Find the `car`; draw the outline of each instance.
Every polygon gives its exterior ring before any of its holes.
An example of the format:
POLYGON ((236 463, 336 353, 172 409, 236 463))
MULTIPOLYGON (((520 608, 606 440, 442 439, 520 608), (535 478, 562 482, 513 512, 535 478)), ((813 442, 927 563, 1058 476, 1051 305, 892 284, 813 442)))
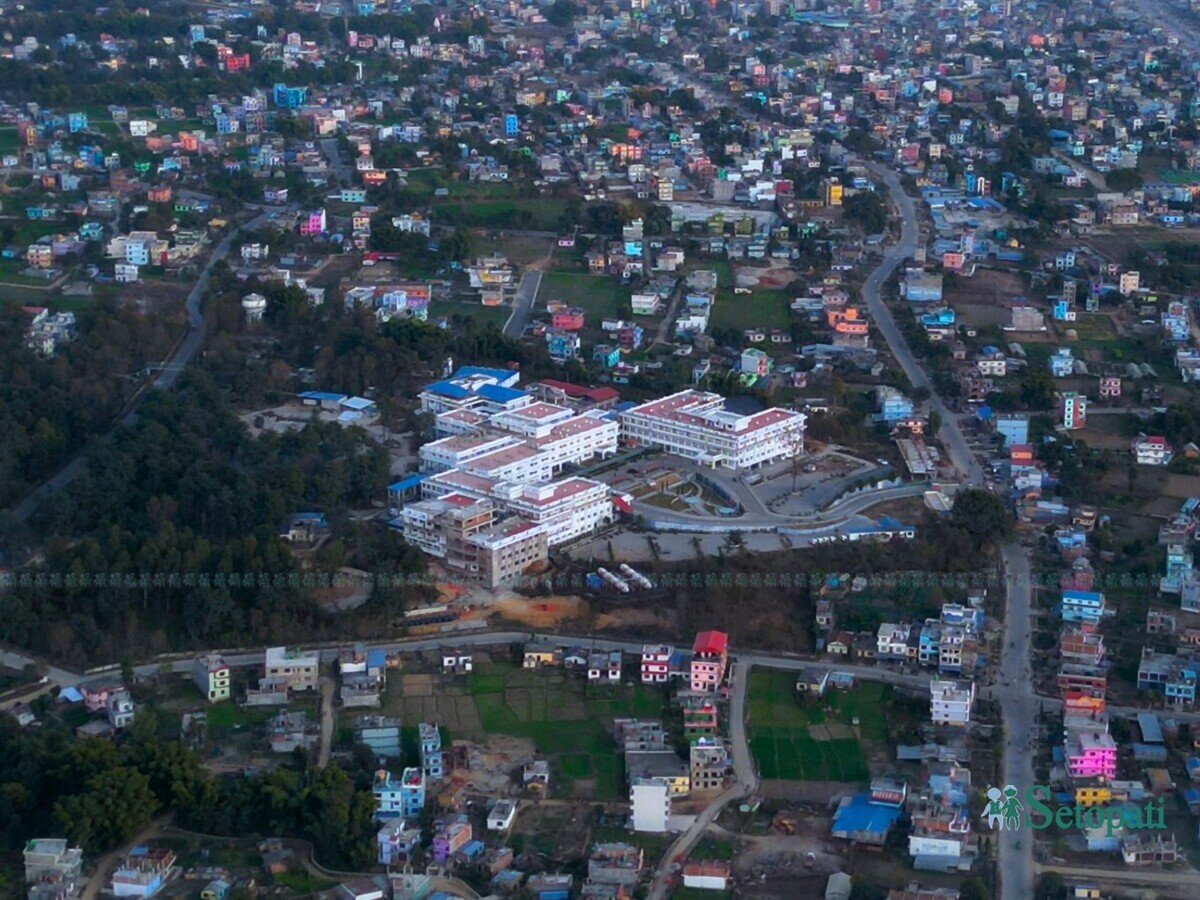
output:
POLYGON ((733 292, 736 294, 743 294, 747 295, 753 293, 749 288, 741 287, 735 287, 733 292))

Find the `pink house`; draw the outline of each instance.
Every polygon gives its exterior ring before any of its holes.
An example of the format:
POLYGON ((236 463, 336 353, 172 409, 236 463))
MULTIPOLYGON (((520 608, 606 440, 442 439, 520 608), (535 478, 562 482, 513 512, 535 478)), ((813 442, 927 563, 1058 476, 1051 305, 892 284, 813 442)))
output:
POLYGON ((304 236, 313 236, 325 233, 326 229, 326 214, 324 208, 309 213, 306 219, 302 219, 300 226, 300 234, 304 236))
POLYGON ((720 685, 723 679, 728 659, 728 634, 715 631, 706 631, 698 634, 693 646, 693 655, 690 668, 690 686, 692 691, 699 692, 715 691, 720 685))
POLYGON ((1110 733, 1097 731, 1082 731, 1071 736, 1066 742, 1066 751, 1069 775, 1073 778, 1100 777, 1110 779, 1115 778, 1117 763, 1117 746, 1110 733))
POLYGON ((78 685, 78 690, 82 696, 85 707, 89 712, 107 712, 110 695, 126 690, 121 680, 103 679, 98 679, 78 685))
POLYGON ((559 329, 569 330, 573 331, 582 329, 585 324, 585 314, 583 310, 577 307, 573 307, 563 311, 554 312, 552 315, 552 327, 559 329))

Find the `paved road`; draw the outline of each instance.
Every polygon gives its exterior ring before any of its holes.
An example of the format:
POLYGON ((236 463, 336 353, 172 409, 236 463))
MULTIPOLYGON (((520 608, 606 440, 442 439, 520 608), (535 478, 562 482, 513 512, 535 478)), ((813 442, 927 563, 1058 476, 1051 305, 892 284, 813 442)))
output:
POLYGON ((334 724, 334 711, 336 684, 333 676, 322 676, 319 683, 320 697, 320 734, 318 756, 318 768, 325 768, 330 761, 334 724))
MULTIPOLYGON (((1022 794, 1034 781, 1032 758, 1036 739, 1036 718, 1039 701, 1032 681, 1029 656, 1031 596, 1029 559, 1025 549, 1018 544, 1008 544, 1001 548, 1007 592, 1004 644, 1000 654, 1000 677, 991 690, 1001 706, 1004 736, 1003 775, 1004 785, 1014 785, 1022 794)), ((1000 900, 1024 900, 1034 895, 1033 840, 1028 834, 1023 842, 1019 831, 1003 831, 998 834, 1001 887, 1000 900)))
MULTIPOLYGON (((1001 650, 1000 679, 990 692, 1000 700, 1005 741, 1003 759, 1004 785, 1012 784, 1022 791, 1033 783, 1032 757, 1036 741, 1035 718, 1039 701, 1030 676, 1030 563, 1025 549, 1014 543, 1001 548, 1006 580, 1005 645, 1001 650)), ((942 423, 938 434, 952 461, 968 485, 983 486, 983 468, 965 440, 958 416, 949 411, 934 389, 932 382, 918 363, 880 295, 880 288, 903 259, 913 255, 918 235, 916 209, 893 170, 871 166, 887 185, 901 217, 901 240, 886 251, 883 261, 864 283, 863 294, 874 321, 914 387, 924 387, 930 391, 930 408, 939 413, 942 423)), ((998 841, 1001 878, 1001 900, 1025 900, 1032 895, 1034 883, 1033 841, 1027 837, 1023 842, 1017 832, 1001 832, 998 841)))
MULTIPOLYGON (((234 240, 242 228, 253 230, 266 223, 269 214, 264 212, 243 226, 233 230, 215 247, 186 300, 188 330, 151 387, 169 389, 174 386, 184 368, 188 365, 203 344, 206 336, 206 325, 203 314, 202 303, 212 268, 227 255, 234 240)), ((84 450, 36 489, 13 510, 13 516, 20 523, 26 522, 46 498, 72 483, 83 471, 88 460, 84 450)), ((128 403, 126 413, 119 421, 118 425, 129 425, 136 421, 138 407, 150 391, 142 390, 128 403)))
POLYGON ((343 159, 339 142, 336 138, 328 138, 320 141, 322 149, 339 184, 349 186, 352 182, 352 169, 343 159))
POLYGON ((912 199, 905 192, 895 171, 871 164, 870 168, 887 185, 901 217, 901 237, 897 243, 887 248, 880 264, 868 277, 863 286, 862 293, 874 322, 897 361, 915 388, 925 388, 930 391, 929 405, 942 419, 938 434, 956 468, 966 476, 968 483, 981 486, 983 482, 982 467, 966 442, 957 415, 948 409, 934 390, 931 380, 916 359, 880 294, 880 289, 904 259, 914 256, 919 233, 916 210, 912 199))
POLYGON ((730 737, 734 768, 734 782, 700 813, 689 827, 676 838, 662 858, 656 870, 648 895, 648 900, 666 900, 671 891, 674 861, 690 851, 729 803, 751 796, 757 787, 758 780, 754 768, 745 731, 746 696, 750 667, 740 658, 734 662, 731 672, 730 737))
POLYGON ((503 329, 503 333, 509 338, 518 339, 524 334, 525 329, 528 324, 539 289, 543 274, 540 270, 526 268, 517 289, 513 302, 513 310, 503 329))
POLYGON ((875 505, 911 497, 923 496, 931 487, 925 482, 877 490, 867 491, 842 498, 823 510, 803 515, 790 516, 767 511, 759 514, 747 514, 725 520, 704 515, 678 512, 638 501, 633 504, 633 509, 649 521, 678 523, 682 525, 693 525, 725 523, 729 530, 772 530, 784 527, 800 527, 812 525, 811 534, 841 533, 850 524, 848 520, 875 505))

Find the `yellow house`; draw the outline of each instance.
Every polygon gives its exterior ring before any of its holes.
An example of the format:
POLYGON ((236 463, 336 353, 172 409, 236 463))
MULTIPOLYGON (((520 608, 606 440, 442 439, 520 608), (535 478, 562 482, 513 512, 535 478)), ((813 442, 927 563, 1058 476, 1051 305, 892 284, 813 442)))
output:
POLYGON ((1075 790, 1075 801, 1078 806, 1092 806, 1112 801, 1112 790, 1107 786, 1092 785, 1090 786, 1077 786, 1075 790))
POLYGON ((669 795, 673 797, 676 796, 686 796, 690 791, 690 776, 687 772, 683 774, 671 776, 662 776, 667 782, 669 786, 669 795))
POLYGON ((555 647, 525 647, 523 658, 523 667, 527 669, 535 669, 547 666, 560 665, 562 660, 560 651, 555 647))

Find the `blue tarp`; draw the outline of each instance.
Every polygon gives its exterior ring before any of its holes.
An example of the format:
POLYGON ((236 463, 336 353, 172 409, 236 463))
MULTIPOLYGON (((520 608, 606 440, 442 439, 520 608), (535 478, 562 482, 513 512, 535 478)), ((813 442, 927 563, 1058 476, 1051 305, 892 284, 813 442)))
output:
POLYGON ((901 809, 893 807, 870 803, 870 792, 863 792, 856 795, 837 811, 833 823, 832 830, 835 835, 850 835, 866 833, 883 836, 899 816, 901 809))

